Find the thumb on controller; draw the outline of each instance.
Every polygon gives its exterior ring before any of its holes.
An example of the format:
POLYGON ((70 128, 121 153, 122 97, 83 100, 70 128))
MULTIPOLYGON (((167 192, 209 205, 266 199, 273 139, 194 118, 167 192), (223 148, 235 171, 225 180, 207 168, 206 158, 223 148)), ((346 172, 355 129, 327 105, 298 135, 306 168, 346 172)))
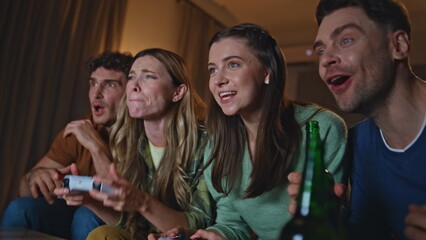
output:
POLYGON ((111 176, 113 181, 121 184, 125 184, 128 182, 117 173, 116 168, 114 163, 112 163, 111 165, 110 163, 110 167, 109 171, 110 175, 111 176))

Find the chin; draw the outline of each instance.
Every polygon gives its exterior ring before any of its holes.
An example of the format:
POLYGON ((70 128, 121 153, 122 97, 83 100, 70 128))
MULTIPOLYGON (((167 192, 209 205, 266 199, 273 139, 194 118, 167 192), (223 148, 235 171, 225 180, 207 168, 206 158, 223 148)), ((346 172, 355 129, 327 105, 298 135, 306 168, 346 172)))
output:
POLYGON ((223 111, 224 114, 228 116, 233 116, 238 114, 234 111, 223 111))
POLYGON ((110 123, 110 119, 108 119, 104 117, 95 117, 97 116, 93 117, 93 120, 94 124, 99 125, 107 125, 108 123, 109 121, 110 123))
POLYGON ((358 108, 359 108, 359 106, 354 104, 350 102, 338 102, 338 108, 342 111, 348 113, 356 113, 358 108))

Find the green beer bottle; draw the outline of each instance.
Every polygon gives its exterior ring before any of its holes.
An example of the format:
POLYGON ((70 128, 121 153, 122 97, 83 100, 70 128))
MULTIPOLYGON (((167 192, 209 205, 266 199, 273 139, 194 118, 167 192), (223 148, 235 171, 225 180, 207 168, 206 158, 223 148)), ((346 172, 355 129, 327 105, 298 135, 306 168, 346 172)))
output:
POLYGON ((343 224, 339 217, 337 200, 334 196, 333 188, 334 182, 332 175, 325 169, 323 155, 323 148, 319 134, 319 123, 316 121, 311 121, 306 124, 306 160, 304 168, 303 176, 298 197, 298 204, 296 213, 292 220, 287 223, 282 230, 280 240, 343 240, 347 239, 343 224))

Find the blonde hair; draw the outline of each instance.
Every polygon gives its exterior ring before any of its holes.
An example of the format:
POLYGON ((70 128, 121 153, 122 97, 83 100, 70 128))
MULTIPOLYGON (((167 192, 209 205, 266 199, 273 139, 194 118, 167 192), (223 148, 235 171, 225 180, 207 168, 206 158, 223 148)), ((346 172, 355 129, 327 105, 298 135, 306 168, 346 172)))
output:
MULTIPOLYGON (((146 175, 147 170, 140 149, 141 142, 146 136, 144 128, 143 119, 135 119, 130 117, 126 103, 126 96, 124 95, 121 100, 116 122, 112 129, 110 141, 112 155, 120 174, 136 187, 148 192, 153 188, 153 196, 157 198, 162 202, 169 207, 180 210, 188 210, 192 195, 190 187, 186 180, 187 176, 187 168, 197 147, 198 131, 200 124, 204 119, 205 115, 205 105, 195 90, 192 81, 181 57, 174 53, 163 49, 154 48, 141 51, 134 58, 134 60, 143 56, 152 56, 159 60, 164 65, 171 77, 175 86, 185 84, 188 89, 186 93, 182 99, 174 104, 164 126, 165 148, 163 159, 153 180, 151 186, 148 186, 146 175)), ((132 214, 126 221, 125 227, 130 230, 132 236, 141 235, 139 227, 142 227, 137 219, 141 217, 140 214, 132 214)), ((143 234, 150 233, 145 230, 143 234)))

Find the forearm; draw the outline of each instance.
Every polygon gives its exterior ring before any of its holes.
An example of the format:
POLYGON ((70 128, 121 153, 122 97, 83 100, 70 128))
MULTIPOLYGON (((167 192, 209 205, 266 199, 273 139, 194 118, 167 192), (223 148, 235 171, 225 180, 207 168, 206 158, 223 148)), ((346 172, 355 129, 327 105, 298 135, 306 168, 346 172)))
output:
POLYGON ((144 217, 161 231, 164 232, 175 227, 180 226, 184 228, 189 228, 186 216, 184 212, 177 211, 172 209, 168 207, 152 196, 148 196, 143 206, 139 209, 139 213, 143 215, 144 217))
POLYGON ((90 151, 92 156, 93 162, 97 175, 101 176, 102 177, 106 177, 108 174, 109 170, 109 166, 111 162, 112 157, 111 156, 110 151, 108 147, 105 143, 98 143, 96 147, 95 145, 90 151))

